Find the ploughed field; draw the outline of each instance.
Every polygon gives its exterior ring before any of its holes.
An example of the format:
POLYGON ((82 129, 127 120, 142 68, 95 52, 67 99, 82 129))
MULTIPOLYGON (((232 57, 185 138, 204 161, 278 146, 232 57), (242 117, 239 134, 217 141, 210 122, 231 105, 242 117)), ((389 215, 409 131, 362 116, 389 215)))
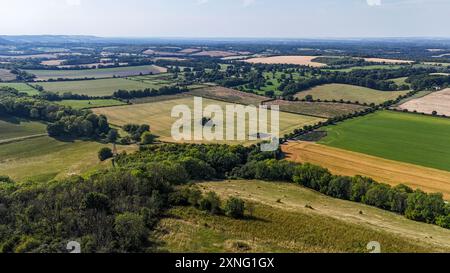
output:
POLYGON ((324 85, 318 86, 309 90, 303 91, 296 94, 296 98, 302 99, 306 96, 311 95, 315 100, 319 99, 323 101, 325 100, 332 101, 332 100, 339 101, 341 100, 355 102, 371 104, 371 103, 380 104, 386 101, 391 100, 395 100, 400 96, 408 93, 408 91, 381 91, 364 87, 342 84, 328 84, 324 85))
MULTIPOLYGON (((132 105, 94 109, 94 113, 103 114, 108 117, 109 122, 117 126, 122 126, 129 123, 150 124, 152 132, 160 137, 160 141, 174 142, 171 133, 172 126, 180 117, 172 118, 171 116, 172 108, 178 105, 185 105, 189 107, 193 115, 194 107, 194 97, 182 97, 184 98, 132 105)), ((294 129, 301 128, 306 125, 313 125, 325 119, 288 113, 284 112, 280 112, 280 135, 292 132, 294 129)), ((232 104, 221 101, 209 99, 203 99, 203 108, 209 105, 217 105, 221 107, 225 116, 226 106, 232 104)), ((246 115, 246 131, 248 131, 248 123, 257 123, 257 117, 246 115)), ((239 144, 249 144, 255 141, 217 141, 218 143, 239 144)), ((270 111, 268 117, 270 121, 270 111)), ((224 126, 227 121, 224 120, 224 126)), ((270 123, 268 129, 270 130, 270 123)))
POLYGON ((134 66, 122 67, 110 68, 92 69, 70 70, 25 70, 29 73, 35 75, 37 81, 46 81, 50 79, 54 79, 55 80, 59 78, 68 79, 100 78, 124 77, 131 76, 135 76, 143 74, 158 74, 167 72, 167 69, 162 67, 151 65, 144 66, 134 66))
POLYGON ((328 135, 320 141, 321 144, 375 156, 387 159, 404 162, 447 171, 450 171, 450 120, 448 119, 389 111, 380 111, 375 113, 343 122, 335 126, 330 126, 325 128, 328 135))

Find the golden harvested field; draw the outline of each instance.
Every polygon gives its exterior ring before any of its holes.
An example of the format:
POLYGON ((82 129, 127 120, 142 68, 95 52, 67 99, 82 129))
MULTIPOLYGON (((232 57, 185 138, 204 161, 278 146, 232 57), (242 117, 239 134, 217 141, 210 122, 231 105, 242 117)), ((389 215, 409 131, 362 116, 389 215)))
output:
POLYGON ((229 57, 239 55, 238 53, 227 51, 204 51, 200 52, 192 54, 192 56, 199 56, 216 57, 229 57))
POLYGON ((246 62, 256 64, 286 64, 301 65, 315 67, 324 67, 328 65, 320 63, 314 62, 311 61, 316 58, 318 57, 316 56, 274 56, 272 57, 267 57, 255 58, 247 59, 246 62))
POLYGON ((414 61, 403 60, 393 59, 375 58, 364 58, 365 61, 370 62, 382 63, 397 64, 405 64, 414 63, 414 61))
POLYGON ((188 93, 192 95, 206 98, 220 100, 235 103, 247 105, 253 105, 257 106, 261 104, 260 103, 269 99, 266 97, 257 95, 252 93, 248 93, 228 88, 218 86, 216 87, 211 87, 200 89, 194 90, 188 93))
POLYGON ((46 60, 41 62, 42 65, 51 66, 59 66, 66 60, 46 60))
POLYGON ((420 113, 432 114, 434 110, 440 115, 446 115, 450 116, 450 88, 437 92, 433 92, 430 94, 420 98, 410 100, 398 106, 398 109, 406 109, 410 111, 416 111, 420 113))
MULTIPOLYGON (((94 109, 93 111, 98 114, 102 114, 106 115, 111 123, 117 126, 122 126, 129 123, 149 124, 153 133, 160 136, 160 140, 168 142, 174 142, 171 133, 172 124, 180 118, 172 118, 171 115, 172 108, 177 105, 185 105, 193 110, 194 100, 192 96, 179 99, 148 103, 124 106, 94 109)), ((324 119, 280 112, 280 135, 292 132, 294 129, 301 128, 305 125, 312 125, 324 120, 324 119)), ((231 104, 225 102, 208 99, 203 99, 203 108, 213 104, 218 105, 225 111, 226 106, 231 104)), ((218 143, 239 144, 250 144, 255 141, 218 141, 218 143)), ((255 123, 258 117, 247 117, 247 125, 250 122, 255 123)), ((270 113, 267 115, 270 117, 270 113)))
POLYGON ((450 172, 443 171, 406 163, 398 162, 358 153, 307 142, 290 142, 282 146, 282 150, 286 153, 288 160, 290 160, 302 163, 307 162, 328 168, 333 174, 350 176, 359 175, 370 177, 379 182, 386 183, 392 185, 404 184, 414 188, 419 188, 427 192, 442 192, 445 199, 450 200, 450 172))

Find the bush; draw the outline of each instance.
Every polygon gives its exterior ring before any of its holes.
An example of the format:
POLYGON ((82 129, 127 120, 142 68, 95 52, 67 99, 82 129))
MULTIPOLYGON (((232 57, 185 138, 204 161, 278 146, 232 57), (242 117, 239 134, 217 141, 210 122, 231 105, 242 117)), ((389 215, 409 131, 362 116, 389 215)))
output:
POLYGON ((141 143, 142 145, 146 145, 153 144, 156 138, 156 136, 155 136, 149 132, 144 132, 141 137, 141 143))
POLYGON ((143 217, 135 213, 130 213, 128 212, 123 214, 117 215, 114 222, 114 230, 117 235, 117 240, 119 244, 120 249, 125 252, 135 252, 140 250, 144 245, 146 241, 146 236, 148 235, 148 231, 146 227, 144 222, 143 217))
POLYGON ((106 147, 102 148, 98 153, 98 158, 102 161, 104 161, 108 159, 113 157, 113 153, 111 149, 106 147))
POLYGON ((219 214, 221 211, 221 207, 220 209, 221 203, 221 202, 219 198, 216 193, 212 192, 209 192, 206 196, 201 199, 199 203, 199 208, 202 210, 210 212, 212 214, 219 214))
POLYGON ((225 214, 230 217, 237 219, 240 219, 244 217, 245 206, 245 202, 241 199, 235 197, 231 197, 231 198, 227 200, 225 207, 225 214))
POLYGON ((363 200, 366 204, 387 210, 391 209, 389 197, 390 188, 388 185, 380 184, 375 184, 377 185, 372 185, 368 191, 367 192, 363 200))

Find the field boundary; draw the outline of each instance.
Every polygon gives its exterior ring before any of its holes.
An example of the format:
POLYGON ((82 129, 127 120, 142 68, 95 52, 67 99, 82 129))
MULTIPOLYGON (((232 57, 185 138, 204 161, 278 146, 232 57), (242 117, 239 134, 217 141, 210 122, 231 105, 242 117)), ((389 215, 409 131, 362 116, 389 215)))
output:
POLYGON ((49 135, 46 133, 42 133, 44 134, 39 134, 27 136, 21 137, 13 138, 2 140, 0 140, 0 145, 8 144, 12 143, 19 142, 30 139, 42 137, 47 136, 49 135))

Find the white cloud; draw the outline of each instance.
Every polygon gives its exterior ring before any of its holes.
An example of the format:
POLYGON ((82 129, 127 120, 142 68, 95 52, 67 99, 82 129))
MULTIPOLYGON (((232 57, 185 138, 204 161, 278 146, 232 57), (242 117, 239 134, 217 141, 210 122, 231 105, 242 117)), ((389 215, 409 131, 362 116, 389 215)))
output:
POLYGON ((368 5, 371 6, 381 6, 382 4, 382 0, 366 0, 368 5))
POLYGON ((81 0, 66 0, 66 4, 70 6, 80 6, 81 4, 81 0))

